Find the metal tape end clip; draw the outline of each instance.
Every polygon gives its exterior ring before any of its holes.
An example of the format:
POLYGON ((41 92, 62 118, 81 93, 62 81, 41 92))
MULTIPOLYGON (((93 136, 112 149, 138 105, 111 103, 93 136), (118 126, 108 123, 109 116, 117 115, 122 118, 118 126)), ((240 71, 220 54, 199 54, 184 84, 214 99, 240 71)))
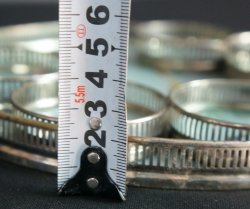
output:
POLYGON ((82 154, 81 159, 81 163, 80 168, 76 175, 65 183, 59 190, 59 195, 74 195, 81 194, 88 195, 88 194, 119 199, 125 202, 125 197, 118 187, 110 177, 107 171, 107 157, 105 153, 101 148, 97 147, 90 147, 85 150, 82 154))

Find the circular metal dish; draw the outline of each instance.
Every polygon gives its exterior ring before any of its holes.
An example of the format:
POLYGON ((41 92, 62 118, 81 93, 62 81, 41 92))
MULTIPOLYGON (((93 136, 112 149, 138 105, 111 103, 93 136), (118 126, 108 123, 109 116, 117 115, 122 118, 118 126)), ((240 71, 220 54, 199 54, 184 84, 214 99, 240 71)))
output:
MULTIPOLYGON (((229 141, 221 142, 214 142, 146 137, 141 138, 137 137, 130 137, 128 147, 128 162, 127 181, 129 185, 159 188, 196 189, 250 189, 250 142, 244 142, 229 141)), ((19 111, 19 115, 13 115, 0 111, 0 158, 25 166, 51 172, 56 173, 57 167, 56 152, 57 154, 57 125, 50 121, 45 121, 52 118, 49 113, 44 121, 39 116, 19 111)), ((132 97, 130 101, 136 103, 134 110, 137 110, 138 106, 146 104, 146 107, 138 117, 142 117, 153 111, 158 105, 154 104, 154 100, 158 100, 158 96, 152 94, 142 87, 138 87, 139 96, 132 97), (146 91, 147 102, 141 102, 140 98, 146 91)), ((242 87, 240 95, 231 93, 236 98, 245 98, 246 103, 249 103, 249 89, 242 87)), ((50 89, 47 89, 40 94, 42 98, 47 96, 50 91, 56 92, 50 89)), ((1 84, 0 92, 3 96, 6 88, 8 89, 5 84, 1 84)), ((158 124, 156 125, 154 134, 157 135, 160 133, 158 124)), ((242 124, 238 124, 241 130, 249 130, 249 126, 242 128, 242 124)), ((140 126, 138 130, 147 130, 147 126, 140 126)), ((39 29, 37 35, 41 34, 45 31, 39 29)), ((230 128, 224 133, 232 133, 230 128)), ((152 135, 144 131, 137 132, 152 135)), ((24 30, 26 37, 29 33, 24 30)), ((203 128, 209 130, 209 127, 204 126, 203 128)), ((238 93, 236 86, 228 89, 234 88, 238 93)), ((144 124, 139 119, 138 123, 144 124)), ((55 101, 53 96, 51 102, 55 101)), ((25 85, 32 87, 32 84, 25 85)), ((5 82, 5 80, 0 80, 0 82, 5 82)), ((143 122, 147 121, 145 117, 143 122)), ((236 129, 235 133, 238 133, 236 129)))
MULTIPOLYGON (((28 24, 16 26, 1 27, 0 30, 0 113, 3 116, 0 121, 0 138, 9 142, 10 140, 14 141, 20 139, 18 134, 14 131, 16 127, 28 128, 24 125, 19 125, 14 122, 9 122, 6 118, 12 117, 12 115, 6 116, 5 113, 13 113, 13 108, 10 102, 10 96, 12 91, 26 82, 43 78, 57 77, 58 65, 58 61, 57 57, 50 53, 43 53, 47 51, 41 51, 41 46, 37 45, 37 50, 31 50, 23 44, 36 39, 40 40, 47 29, 52 28, 52 27, 48 27, 47 23, 42 24, 28 24)), ((22 140, 28 140, 24 136, 22 140)), ((46 48, 49 45, 42 45, 46 48)), ((56 25, 53 22, 53 27, 56 25)))
MULTIPOLYGON (((214 142, 173 139, 145 137, 129 137, 128 150, 128 160, 127 183, 130 185, 157 188, 192 189, 246 189, 250 188, 250 180, 249 176, 250 170, 250 143, 246 142, 214 142)), ((55 124, 42 122, 0 112, 0 122, 1 126, 5 126, 5 135, 1 135, 0 140, 0 158, 25 166, 38 169, 45 171, 56 173, 57 169, 57 162, 56 158, 57 146, 57 125, 55 124)), ((27 86, 38 85, 36 84, 26 84, 21 89, 27 86)))
POLYGON ((171 126, 174 136, 198 140, 219 141, 250 141, 250 84, 249 80, 234 80, 213 79, 209 80, 199 80, 180 85, 173 89, 170 95, 170 120, 171 126))
POLYGON ((228 69, 227 71, 229 76, 234 77, 246 78, 250 78, 250 32, 239 32, 241 33, 236 33, 229 36, 226 40, 226 48, 227 46, 226 55, 226 61, 228 65, 228 69))
POLYGON ((151 138, 144 138, 132 137, 129 139, 128 154, 128 163, 127 180, 129 185, 156 188, 189 189, 200 189, 211 190, 218 189, 223 190, 242 189, 246 189, 250 188, 250 180, 249 176, 250 170, 250 143, 246 142, 215 142, 195 141, 179 139, 151 138))
MULTIPOLYGON (((127 90, 128 121, 128 134, 136 136, 158 136, 162 134, 165 128, 165 112, 166 108, 165 97, 159 93, 147 87, 129 82, 127 90)), ((12 95, 12 102, 15 107, 19 110, 18 113, 21 116, 28 119, 32 119, 38 121, 55 124, 57 123, 58 109, 58 82, 56 78, 48 82, 48 79, 44 79, 36 82, 27 84, 16 90, 12 95)))
POLYGON ((21 47, 30 51, 44 53, 53 53, 58 54, 58 22, 54 21, 49 22, 33 23, 10 26, 1 27, 0 30, 1 31, 0 36, 0 45, 11 46, 15 46, 21 47))
POLYGON ((141 56, 142 61, 151 64, 161 70, 171 70, 194 71, 207 71, 216 69, 219 61, 223 58, 224 52, 224 45, 223 40, 229 33, 223 29, 212 25, 193 22, 175 21, 149 21, 147 22, 134 22, 131 27, 131 40, 136 45, 141 56))
MULTIPOLYGON (((27 120, 24 118, 15 116, 13 113, 15 110, 10 102, 10 95, 12 90, 14 90, 25 82, 30 81, 35 78, 31 76, 25 76, 20 78, 16 77, 5 79, 7 78, 0 77, 0 102, 1 106, 0 115, 0 142, 11 147, 7 148, 11 150, 18 146, 20 150, 30 150, 34 149, 36 154, 46 153, 46 156, 50 156, 56 152, 57 142, 57 131, 52 124, 49 125, 45 123, 33 120, 27 120)), ((52 74, 43 76, 41 74, 39 80, 45 79, 48 83, 48 80, 57 78, 57 74, 52 74)), ((43 162, 40 163, 43 164, 43 162)))
POLYGON ((50 77, 55 75, 58 70, 58 58, 53 54, 54 50, 51 51, 51 46, 56 46, 56 52, 58 47, 58 26, 57 22, 45 22, 43 23, 36 23, 11 26, 4 27, 0 27, 0 81, 1 79, 0 88, 1 93, 0 98, 1 106, 0 110, 10 111, 11 107, 9 103, 9 100, 12 90, 18 87, 25 82, 48 76, 50 77))
POLYGON ((10 96, 12 91, 24 83, 29 81, 36 80, 43 77, 56 77, 56 73, 58 70, 58 61, 55 57, 50 54, 32 52, 23 48, 6 46, 1 46, 0 49, 0 93, 1 91, 0 98, 0 110, 11 111, 12 108, 9 102, 10 96))
MULTIPOLYGON (((148 138, 130 137, 128 144, 128 160, 127 181, 128 185, 156 188, 191 189, 207 190, 214 189, 224 190, 241 189, 250 189, 250 180, 249 176, 250 170, 250 144, 243 142, 209 142, 166 139, 160 138, 148 138)), ((57 169, 57 161, 55 157, 32 152, 28 150, 6 145, 0 143, 0 158, 6 159, 12 162, 49 172, 56 173, 57 169)), ((55 132, 57 127, 51 127, 55 132)))

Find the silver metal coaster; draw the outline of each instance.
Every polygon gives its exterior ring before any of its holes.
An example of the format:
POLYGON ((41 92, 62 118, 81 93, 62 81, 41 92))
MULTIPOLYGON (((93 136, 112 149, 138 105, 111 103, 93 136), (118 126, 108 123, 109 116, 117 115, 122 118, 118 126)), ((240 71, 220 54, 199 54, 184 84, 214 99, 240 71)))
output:
POLYGON ((9 112, 13 109, 9 102, 10 96, 12 91, 26 82, 43 78, 48 77, 56 77, 58 69, 58 63, 57 59, 53 55, 40 53, 32 52, 23 48, 17 47, 4 46, 0 46, 0 93, 1 91, 0 98, 0 110, 9 112))
POLYGON ((229 36, 226 40, 226 55, 225 53, 226 62, 228 63, 227 72, 230 77, 237 78, 250 78, 250 32, 239 32, 241 33, 236 33, 229 36))
MULTIPOLYGON (((135 137, 130 137, 128 149, 128 162, 127 181, 128 185, 152 188, 190 189, 207 190, 215 190, 250 189, 250 180, 249 176, 250 170, 250 144, 243 142, 209 142, 181 140, 161 138, 135 137)), ((49 172, 56 173, 57 169, 57 161, 55 157, 51 157, 37 153, 33 153, 28 150, 18 148, 0 143, 0 158, 6 159, 12 162, 45 171, 49 172)))
POLYGON ((250 84, 249 80, 243 80, 210 79, 204 80, 194 81, 180 85, 173 89, 170 95, 170 120, 171 126, 174 136, 181 138, 187 138, 196 140, 211 141, 250 141, 250 84))
MULTIPOLYGON (((156 188, 195 189, 250 189, 250 152, 248 115, 249 111, 249 81, 231 81, 202 82, 198 81, 183 87, 180 94, 176 95, 178 103, 171 98, 171 111, 174 116, 170 121, 178 136, 184 135, 185 139, 175 139, 148 137, 160 135, 167 124, 164 116, 165 101, 161 95, 143 86, 130 84, 127 97, 128 101, 128 109, 133 110, 129 114, 129 132, 133 135, 140 135, 144 137, 129 137, 128 150, 128 162, 127 181, 129 185, 156 188), (206 105, 212 103, 221 104, 244 112, 239 118, 239 123, 235 123, 235 118, 231 121, 221 121, 222 117, 211 118, 194 113, 190 113, 185 110, 183 104, 200 101, 206 99, 206 105), (185 140, 187 138, 201 139, 205 141, 185 140), (246 124, 242 124, 242 118, 246 119, 246 124)), ((34 83, 26 84, 18 90, 21 95, 17 101, 18 92, 13 94, 15 105, 19 107, 16 115, 0 110, 0 158, 21 165, 49 172, 56 173, 57 167, 57 127, 56 120, 57 88, 56 79, 49 75, 45 81, 39 80, 34 83)), ((10 41, 23 47, 28 51, 39 52, 33 46, 57 35, 57 23, 45 23, 8 27, 0 33, 0 39, 9 43, 10 41), (16 35, 18 30, 20 36, 16 35)), ((199 57, 198 61, 189 60, 178 65, 174 62, 176 69, 209 70, 214 68, 214 61, 219 58, 209 50, 203 55, 203 42, 198 42, 191 35, 190 39, 196 42, 193 53, 197 54, 196 48, 198 43, 202 46, 201 54, 205 61, 199 57), (186 63, 187 67, 183 68, 186 63)), ((11 81, 13 85, 10 89, 9 79, 0 79, 0 94, 6 96, 0 97, 0 103, 4 101, 9 102, 9 92, 31 78, 21 80, 19 76, 11 81)), ((93 129, 100 126, 102 122, 92 120, 93 129)), ((48 53, 52 53, 57 58, 57 48, 48 53)), ((40 60, 34 58, 32 53, 29 61, 40 60)), ((215 37, 221 39, 224 35, 223 30, 221 35, 215 37)), ((17 55, 17 59, 13 59, 14 66, 19 59, 17 55)), ((164 62, 159 62, 162 66, 166 67, 164 62)), ((215 113, 211 107, 209 113, 215 113)), ((54 62, 45 61, 46 65, 54 62)), ((219 47, 219 57, 222 48, 219 47)), ((9 58, 3 60, 11 60, 9 54, 9 58)), ((34 62, 34 66, 40 65, 34 62)), ((186 23, 184 29, 188 28, 186 23)), ((193 31, 191 25, 189 30, 193 31)), ((173 67, 171 61, 169 66, 173 67)), ((209 32, 204 29, 201 31, 209 32)), ((0 63, 2 58, 0 54, 0 63)))
POLYGON ((135 186, 141 186, 153 188, 192 189, 203 189, 207 190, 214 189, 224 190, 239 189, 250 189, 250 180, 249 176, 250 172, 250 143, 242 142, 215 142, 193 141, 178 139, 152 138, 140 138, 132 137, 129 139, 128 156, 128 166, 127 179, 129 184, 135 186))
MULTIPOLYGON (((144 86, 130 83, 128 85, 127 99, 128 113, 128 134, 136 136, 158 136, 164 132, 166 126, 165 119, 166 105, 165 97, 153 90, 144 86)), ((31 83, 26 84, 15 91, 12 95, 12 103, 17 110, 16 111, 17 116, 23 118, 50 124, 57 124, 58 106, 58 80, 52 77, 51 79, 44 79, 31 83)), ((26 132, 25 134, 32 139, 21 143, 26 146, 38 150, 43 150, 47 145, 46 150, 54 152, 56 148, 57 132, 43 131, 38 130, 40 129, 27 127, 20 129, 16 129, 16 131, 26 132), (38 146, 40 142, 42 146, 38 146)), ((20 139, 17 139, 16 143, 20 143, 20 139)))
POLYGON ((29 23, 11 26, 0 27, 0 45, 3 46, 20 47, 32 52, 41 53, 45 53, 54 54, 56 57, 58 53, 58 21, 50 21, 49 22, 29 23))
POLYGON ((140 54, 142 58, 141 60, 147 64, 150 64, 161 70, 170 70, 193 71, 208 71, 216 69, 218 63, 223 57, 225 48, 223 40, 229 33, 224 29, 211 25, 194 22, 176 21, 165 21, 155 21, 135 22, 131 26, 131 41, 138 48, 137 50, 140 54))

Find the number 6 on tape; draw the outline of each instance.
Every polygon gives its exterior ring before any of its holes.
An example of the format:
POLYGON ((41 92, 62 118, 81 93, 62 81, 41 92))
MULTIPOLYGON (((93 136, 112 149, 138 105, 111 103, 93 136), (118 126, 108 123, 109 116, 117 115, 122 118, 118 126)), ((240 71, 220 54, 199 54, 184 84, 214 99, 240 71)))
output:
POLYGON ((125 91, 126 86, 127 64, 128 40, 130 12, 130 0, 59 0, 59 107, 58 150, 58 185, 59 193, 63 195, 83 193, 84 194, 99 194, 103 196, 118 197, 125 200, 126 188, 126 163, 127 137, 125 91))

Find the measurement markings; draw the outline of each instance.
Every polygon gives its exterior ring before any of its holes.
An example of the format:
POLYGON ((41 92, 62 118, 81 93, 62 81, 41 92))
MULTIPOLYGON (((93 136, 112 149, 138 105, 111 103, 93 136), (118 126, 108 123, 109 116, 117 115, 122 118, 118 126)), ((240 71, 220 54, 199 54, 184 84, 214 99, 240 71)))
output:
POLYGON ((67 13, 62 15, 66 16, 64 15, 69 16, 79 16, 80 14, 75 13, 77 14, 71 14, 73 13, 69 14, 67 13))
POLYGON ((128 18, 128 16, 122 15, 114 15, 115 17, 122 18, 128 18))
POLYGON ((122 173, 124 172, 117 169, 113 168, 110 168, 110 170, 112 170, 118 173, 124 174, 122 173))
MULTIPOLYGON (((75 30, 65 30, 60 32, 67 32, 72 33, 77 31, 75 30)), ((68 28, 67 27, 67 29, 68 29, 68 28)))
POLYGON ((66 78, 60 77, 60 80, 78 80, 80 78, 66 78))
POLYGON ((110 140, 113 142, 120 144, 126 145, 126 142, 115 140, 110 140))
POLYGON ((125 114, 123 112, 116 110, 112 110, 112 112, 118 113, 121 114, 125 114))
POLYGON ((80 139, 76 137, 74 138, 63 138, 63 140, 75 140, 80 139))
POLYGON ((74 168, 78 168, 78 166, 74 165, 72 166, 63 166, 59 168, 61 169, 74 168))

